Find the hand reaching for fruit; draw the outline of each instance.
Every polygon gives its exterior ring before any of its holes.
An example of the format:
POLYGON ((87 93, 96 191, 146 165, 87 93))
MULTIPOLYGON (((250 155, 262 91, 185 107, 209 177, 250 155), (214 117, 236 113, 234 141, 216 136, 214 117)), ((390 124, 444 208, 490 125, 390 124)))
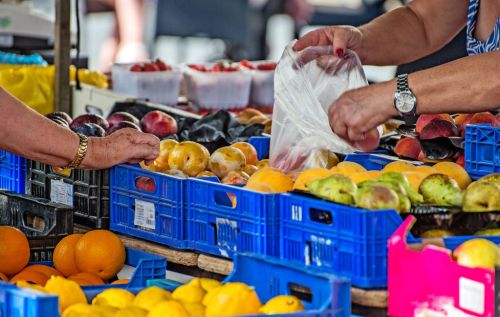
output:
POLYGON ((127 163, 135 164, 145 160, 148 166, 159 154, 160 148, 160 141, 155 135, 143 133, 131 128, 126 128, 118 130, 109 136, 102 138, 89 138, 89 146, 87 155, 83 161, 81 167, 89 169, 99 169, 108 168, 118 164, 127 163))

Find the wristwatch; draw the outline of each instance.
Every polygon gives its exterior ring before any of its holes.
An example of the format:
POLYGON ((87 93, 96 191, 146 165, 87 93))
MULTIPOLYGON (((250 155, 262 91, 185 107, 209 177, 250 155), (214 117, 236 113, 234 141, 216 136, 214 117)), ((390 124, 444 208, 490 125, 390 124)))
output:
POLYGON ((409 87, 408 80, 408 74, 402 74, 397 76, 397 87, 394 99, 394 105, 399 114, 406 119, 410 119, 416 117, 416 110, 417 102, 416 97, 413 93, 409 87))

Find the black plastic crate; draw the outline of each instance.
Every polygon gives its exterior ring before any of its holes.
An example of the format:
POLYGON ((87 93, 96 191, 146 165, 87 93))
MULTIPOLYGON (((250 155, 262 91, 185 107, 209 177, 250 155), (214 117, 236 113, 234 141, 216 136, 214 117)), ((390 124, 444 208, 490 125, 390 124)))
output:
POLYGON ((65 205, 54 203, 46 199, 20 194, 10 191, 6 191, 0 190, 0 224, 15 227, 21 230, 28 238, 31 251, 31 261, 39 262, 44 261, 51 261, 54 248, 60 240, 73 232, 73 209, 65 205))
POLYGON ((28 160, 27 165, 26 193, 34 196, 48 199, 55 202, 62 203, 72 206, 74 210, 74 222, 83 226, 96 229, 108 229, 110 224, 109 185, 109 169, 103 170, 69 170, 61 171, 46 164, 28 160))

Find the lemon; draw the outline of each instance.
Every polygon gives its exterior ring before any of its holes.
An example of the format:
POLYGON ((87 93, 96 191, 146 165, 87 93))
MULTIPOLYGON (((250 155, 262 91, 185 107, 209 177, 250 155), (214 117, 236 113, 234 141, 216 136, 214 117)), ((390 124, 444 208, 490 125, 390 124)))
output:
POLYGON ((62 316, 63 317, 104 317, 99 312, 95 311, 94 307, 85 303, 79 303, 72 305, 65 310, 62 316))
POLYGON ((69 307, 75 304, 82 303, 87 305, 87 301, 84 293, 80 287, 76 282, 69 280, 59 276, 52 276, 47 282, 45 286, 45 290, 50 294, 59 295, 59 309, 61 314, 69 307))
POLYGON ((164 316, 173 317, 190 317, 190 316, 186 309, 179 302, 172 300, 164 301, 155 306, 149 313, 146 317, 166 317, 164 316))
POLYGON ((264 306, 260 308, 259 312, 266 315, 281 314, 285 314, 303 311, 304 309, 304 305, 297 297, 288 295, 281 295, 273 298, 268 301, 264 306))
POLYGON ((148 311, 142 308, 134 306, 130 306, 119 310, 113 317, 147 317, 148 313, 148 311))
POLYGON ((116 288, 109 288, 96 296, 92 301, 92 305, 103 306, 110 306, 118 308, 123 308, 130 305, 133 301, 135 296, 130 292, 124 289, 116 288))
POLYGON ((222 286, 222 283, 216 280, 208 278, 200 278, 201 287, 207 292, 213 289, 214 288, 222 286))
POLYGON ((29 283, 21 280, 16 282, 16 286, 23 288, 26 288, 38 291, 39 292, 47 294, 48 293, 46 289, 42 286, 34 284, 29 283))
POLYGON ((209 292, 203 301, 203 303, 206 307, 205 316, 209 317, 212 316, 228 316, 251 315, 257 315, 262 305, 254 289, 243 283, 235 282, 233 283, 228 283, 220 287, 215 288, 209 292))
POLYGON ((137 294, 132 304, 133 305, 144 309, 149 311, 155 307, 158 303, 166 300, 170 300, 172 297, 171 293, 156 286, 152 286, 143 290, 137 294))
POLYGON ((206 293, 202 286, 201 282, 199 278, 195 278, 188 283, 181 286, 174 290, 172 294, 172 298, 181 302, 190 303, 201 303, 206 293))
POLYGON ((197 317, 204 316, 205 314, 205 308, 202 304, 196 303, 182 303, 183 307, 184 307, 191 317, 197 317))

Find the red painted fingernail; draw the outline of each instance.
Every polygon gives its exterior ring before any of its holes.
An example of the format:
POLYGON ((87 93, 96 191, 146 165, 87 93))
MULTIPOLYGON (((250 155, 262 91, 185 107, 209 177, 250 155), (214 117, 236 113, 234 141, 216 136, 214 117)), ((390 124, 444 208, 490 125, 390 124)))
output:
POLYGON ((344 49, 340 48, 338 48, 337 50, 336 48, 336 52, 335 50, 337 56, 339 57, 343 57, 344 55, 344 49))

